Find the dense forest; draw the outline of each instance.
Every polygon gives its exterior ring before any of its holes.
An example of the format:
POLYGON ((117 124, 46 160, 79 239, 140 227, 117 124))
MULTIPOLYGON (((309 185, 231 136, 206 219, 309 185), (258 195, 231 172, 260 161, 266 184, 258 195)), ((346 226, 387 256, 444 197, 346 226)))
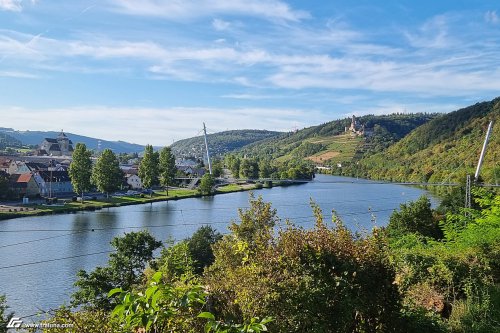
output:
MULTIPOLYGON (((209 146, 211 155, 215 157, 220 157, 226 153, 239 149, 246 145, 265 139, 277 136, 281 134, 280 132, 269 131, 265 130, 231 130, 207 135, 207 139, 209 146)), ((191 157, 199 159, 203 159, 205 149, 203 136, 198 136, 196 137, 190 138, 178 141, 171 145, 172 150, 177 157, 191 157)))
MULTIPOLYGON (((250 197, 250 208, 239 210, 239 220, 230 224, 228 234, 221 235, 209 226, 203 226, 189 238, 175 243, 171 241, 160 242, 146 231, 131 232, 110 242, 116 251, 110 254, 108 264, 90 271, 80 271, 70 307, 55 309, 45 323, 71 324, 80 332, 265 332, 301 333, 314 332, 416 332, 487 333, 500 331, 500 196, 482 189, 473 189, 473 205, 467 211, 454 204, 457 193, 451 193, 437 210, 432 209, 428 198, 422 197, 416 201, 403 204, 391 216, 387 227, 355 232, 350 231, 334 213, 331 221, 324 221, 322 211, 312 202, 311 207, 315 217, 315 227, 307 230, 297 226, 291 221, 281 221, 272 205, 259 198, 250 197)), ((0 298, 0 332, 9 318, 4 298, 0 298)), ((46 333, 65 333, 68 328, 45 328, 46 333)))
POLYGON ((494 125, 481 174, 482 179, 489 183, 498 183, 500 179, 500 97, 489 102, 480 103, 440 116, 417 128, 401 140, 384 151, 373 155, 366 155, 361 159, 348 163, 344 163, 341 168, 334 169, 334 173, 339 174, 397 181, 422 181, 427 182, 464 181, 466 174, 474 174, 482 147, 487 127, 490 121, 494 120, 494 125))

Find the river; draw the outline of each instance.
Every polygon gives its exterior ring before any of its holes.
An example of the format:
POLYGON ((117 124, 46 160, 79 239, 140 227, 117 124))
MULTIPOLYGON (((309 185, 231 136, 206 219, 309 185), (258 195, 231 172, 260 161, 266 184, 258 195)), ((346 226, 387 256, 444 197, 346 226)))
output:
MULTIPOLYGON (((237 208, 248 207, 249 192, 239 192, 207 197, 105 209, 95 212, 80 212, 71 214, 31 217, 0 221, 0 294, 6 294, 8 304, 17 317, 29 316, 38 312, 69 303, 77 270, 93 270, 97 265, 106 265, 111 240, 115 237, 134 230, 147 229, 159 240, 173 239, 178 240, 188 237, 201 225, 210 224, 221 232, 226 233, 229 221, 237 218, 237 208)), ((348 227, 354 230, 371 230, 374 225, 382 226, 386 224, 392 211, 401 203, 416 199, 427 192, 417 188, 392 184, 382 184, 366 180, 323 175, 317 175, 314 181, 305 184, 259 190, 254 192, 273 204, 282 219, 288 218, 296 224, 308 228, 314 226, 314 219, 309 203, 311 197, 321 208, 329 221, 333 208, 348 227)))

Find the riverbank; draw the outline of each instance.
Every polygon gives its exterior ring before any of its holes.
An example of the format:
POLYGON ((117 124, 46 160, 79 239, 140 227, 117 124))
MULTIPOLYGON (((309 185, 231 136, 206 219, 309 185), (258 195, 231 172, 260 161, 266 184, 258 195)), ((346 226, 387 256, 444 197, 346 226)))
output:
MULTIPOLYGON (((78 202, 67 202, 59 204, 46 205, 38 204, 31 204, 16 206, 4 206, 0 211, 0 220, 4 220, 32 216, 40 216, 45 215, 74 213, 80 211, 95 211, 105 208, 125 206, 165 201, 200 197, 204 196, 197 190, 193 190, 180 188, 178 189, 172 189, 168 191, 168 196, 166 191, 156 191, 151 197, 147 194, 139 196, 122 196, 118 197, 114 196, 95 200, 86 200, 82 203, 78 202)), ((254 190, 264 188, 260 183, 254 184, 247 183, 243 184, 231 184, 219 187, 213 195, 217 195, 229 193, 254 190)), ((272 183, 272 187, 303 183, 304 182, 276 181, 272 183)))

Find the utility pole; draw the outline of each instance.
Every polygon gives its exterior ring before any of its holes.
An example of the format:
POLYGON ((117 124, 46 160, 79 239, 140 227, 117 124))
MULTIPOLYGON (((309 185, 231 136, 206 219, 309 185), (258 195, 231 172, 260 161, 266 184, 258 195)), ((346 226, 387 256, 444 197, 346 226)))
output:
POLYGON ((475 175, 474 181, 477 182, 479 177, 479 173, 483 162, 484 156, 485 155, 489 139, 493 125, 493 121, 490 121, 487 131, 486 135, 482 149, 479 161, 477 167, 475 175))
MULTIPOLYGON (((490 121, 485 138, 482 149, 480 157, 478 163, 474 178, 474 182, 477 183, 479 178, 480 171, 484 158, 486 152, 489 139, 493 125, 493 121, 490 121)), ((467 175, 466 185, 465 202, 465 210, 466 208, 465 215, 466 217, 469 216, 469 212, 466 210, 471 208, 471 176, 467 175)))
POLYGON ((206 150, 207 156, 207 160, 209 168, 209 173, 212 174, 212 169, 210 159, 208 144, 207 138, 206 127, 204 122, 203 124, 204 138, 206 150))
POLYGON ((468 217, 469 215, 469 211, 467 210, 471 208, 471 175, 467 175, 466 181, 466 185, 465 192, 466 190, 465 197, 465 216, 468 217))

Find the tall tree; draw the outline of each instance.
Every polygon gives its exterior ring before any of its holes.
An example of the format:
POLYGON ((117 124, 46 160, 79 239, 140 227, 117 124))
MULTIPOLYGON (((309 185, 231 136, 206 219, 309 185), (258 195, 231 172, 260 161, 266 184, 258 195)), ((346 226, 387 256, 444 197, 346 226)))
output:
POLYGON ((167 197, 168 195, 168 186, 172 184, 175 178, 176 172, 177 170, 175 164, 175 158, 170 147, 164 147, 159 154, 159 164, 160 184, 166 187, 167 197))
POLYGON ((100 156, 97 161, 93 169, 91 179, 92 183, 98 187, 99 191, 107 193, 107 197, 109 197, 109 193, 118 189, 122 183, 123 179, 123 173, 119 166, 119 161, 115 154, 109 149, 105 149, 100 156))
POLYGON ((76 193, 81 193, 81 201, 83 205, 84 199, 84 192, 90 190, 91 188, 92 164, 91 159, 91 152, 87 150, 86 145, 81 143, 77 143, 74 151, 72 157, 72 161, 70 165, 68 170, 72 185, 76 193))
MULTIPOLYGON (((138 174, 141 179, 142 183, 144 187, 149 189, 158 182, 159 170, 159 158, 158 153, 153 151, 153 147, 150 145, 146 145, 143 158, 142 159, 139 167, 138 174)), ((150 195, 152 196, 152 191, 150 195)))
POLYGON ((131 232, 119 237, 115 237, 110 243, 116 251, 109 255, 108 265, 104 267, 98 266, 92 273, 81 269, 77 274, 77 280, 74 285, 79 289, 72 295, 72 301, 73 305, 80 305, 102 309, 107 309, 111 308, 111 300, 107 297, 107 293, 113 288, 120 287, 124 289, 128 289, 135 285, 139 284, 143 278, 144 270, 149 261, 153 260, 153 252, 161 246, 161 242, 157 241, 148 231, 131 232))
POLYGON ((200 186, 199 189, 202 194, 210 195, 213 194, 215 184, 215 180, 213 176, 211 174, 207 173, 201 178, 200 186))

